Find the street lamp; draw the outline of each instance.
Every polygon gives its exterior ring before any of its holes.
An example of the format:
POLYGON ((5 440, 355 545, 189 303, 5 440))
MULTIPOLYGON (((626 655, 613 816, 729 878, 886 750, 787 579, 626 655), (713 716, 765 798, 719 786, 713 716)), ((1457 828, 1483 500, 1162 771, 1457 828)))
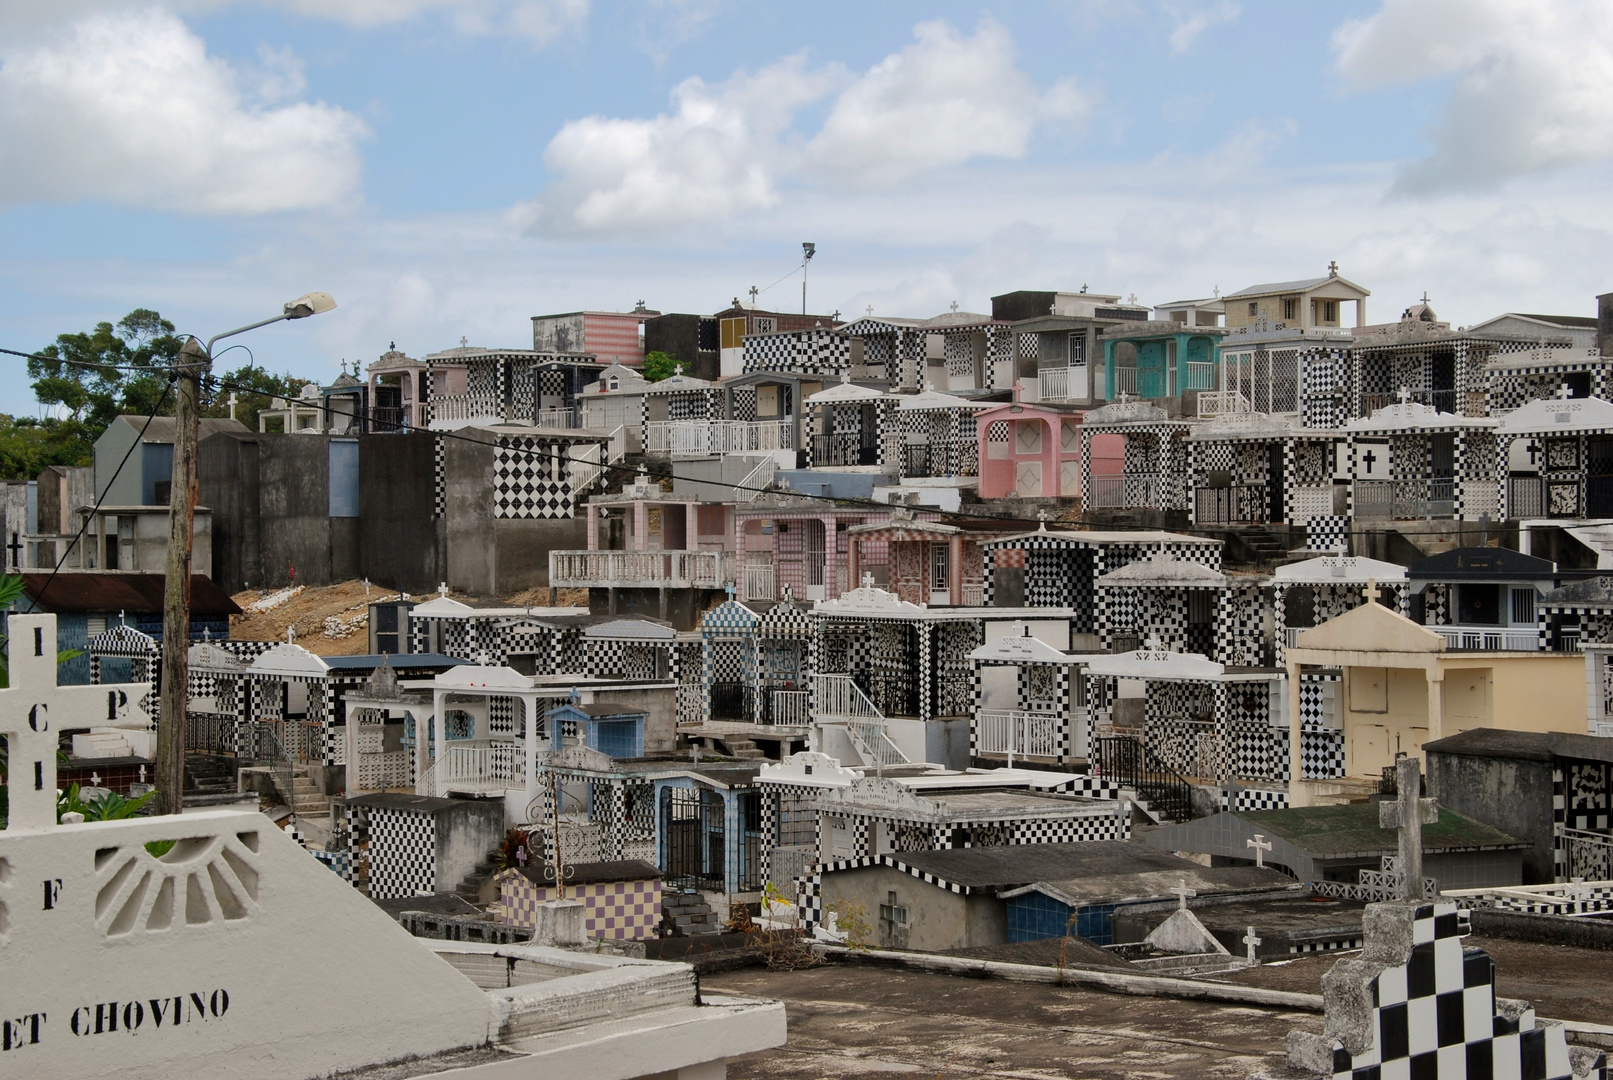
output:
POLYGON ((204 346, 193 337, 186 338, 173 372, 176 385, 175 430, 170 496, 170 536, 167 554, 156 771, 157 813, 181 813, 183 804, 184 737, 186 720, 194 513, 197 502, 197 453, 199 437, 199 390, 201 378, 209 371, 215 342, 273 323, 307 317, 334 309, 337 304, 327 292, 310 292, 284 304, 282 314, 213 336, 204 346))
POLYGON ((803 242, 802 246, 803 252, 803 305, 802 312, 804 317, 807 313, 807 268, 811 259, 815 254, 815 243, 809 242, 803 242))

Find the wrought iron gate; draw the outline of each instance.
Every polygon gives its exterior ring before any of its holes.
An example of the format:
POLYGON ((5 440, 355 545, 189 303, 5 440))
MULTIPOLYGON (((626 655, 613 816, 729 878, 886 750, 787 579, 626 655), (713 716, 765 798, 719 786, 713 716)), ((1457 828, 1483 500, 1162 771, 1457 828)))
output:
POLYGON ((724 871, 726 847, 724 803, 719 792, 701 788, 664 788, 661 797, 662 831, 666 845, 665 885, 670 888, 720 890, 726 888, 724 871))

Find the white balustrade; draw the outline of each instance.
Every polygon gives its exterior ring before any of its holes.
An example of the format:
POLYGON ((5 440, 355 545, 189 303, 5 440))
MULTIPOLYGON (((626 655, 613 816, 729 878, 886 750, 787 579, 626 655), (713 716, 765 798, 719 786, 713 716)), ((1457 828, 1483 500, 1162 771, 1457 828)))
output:
POLYGON ((734 454, 761 453, 794 449, 794 422, 787 419, 758 421, 700 420, 651 421, 646 424, 646 453, 679 457, 697 457, 734 454))
POLYGON ((1209 418, 1223 415, 1252 413, 1253 409, 1252 402, 1239 391, 1223 391, 1201 390, 1197 398, 1199 418, 1209 418))
POLYGON ((525 784, 524 749, 514 743, 486 745, 449 745, 434 769, 438 792, 487 793, 523 788, 525 784))
POLYGON ((1114 399, 1123 394, 1133 397, 1137 396, 1138 382, 1138 372, 1135 366, 1118 366, 1114 367, 1109 389, 1109 398, 1114 399))
POLYGON ((750 562, 745 565, 743 583, 745 600, 750 601, 775 599, 775 567, 770 563, 758 563, 750 562))
POLYGON ((1063 400, 1071 398, 1070 385, 1070 368, 1066 367, 1041 369, 1038 373, 1038 392, 1040 401, 1063 400))
POLYGON ((774 690, 772 694, 772 712, 771 723, 775 725, 798 726, 806 726, 810 724, 810 701, 811 695, 809 691, 786 691, 774 690))
POLYGON ((536 419, 536 426, 544 428, 572 429, 580 427, 579 417, 577 411, 573 409, 546 409, 538 411, 536 419))
POLYGON ((555 587, 625 587, 722 588, 734 579, 734 558, 731 553, 694 551, 571 551, 550 551, 550 583, 555 587))
POLYGON ((1019 710, 979 710, 976 715, 976 729, 977 747, 980 753, 1006 755, 1011 761, 1014 756, 1057 757, 1061 752, 1059 735, 1060 717, 1054 714, 1028 712, 1019 710))
POLYGON ((1512 628, 1459 626, 1427 626, 1446 640, 1447 648, 1456 649, 1488 651, 1525 651, 1530 652, 1539 650, 1539 638, 1537 629, 1533 627, 1512 628))
POLYGON ((1086 498, 1086 508, 1091 509, 1152 508, 1160 507, 1160 477, 1153 474, 1129 474, 1121 477, 1093 477, 1086 498))
POLYGON ((1210 391, 1215 387, 1215 364, 1211 362, 1196 362, 1188 361, 1186 365, 1185 381, 1184 390, 1210 391))

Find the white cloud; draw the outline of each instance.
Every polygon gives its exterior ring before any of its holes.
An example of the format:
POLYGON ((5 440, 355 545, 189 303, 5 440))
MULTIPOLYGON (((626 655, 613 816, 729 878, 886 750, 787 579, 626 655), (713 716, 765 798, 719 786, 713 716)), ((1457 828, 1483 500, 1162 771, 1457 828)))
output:
POLYGON ((737 211, 762 209, 776 203, 775 171, 784 150, 782 139, 799 107, 824 97, 841 77, 837 68, 808 70, 804 56, 798 55, 749 74, 742 71, 721 84, 709 85, 697 77, 685 80, 672 91, 674 111, 647 120, 589 117, 567 123, 549 144, 544 161, 561 179, 539 198, 517 207, 512 217, 520 225, 551 232, 657 229, 723 218, 737 211))
POLYGON ((1240 5, 1230 0, 1221 0, 1215 3, 1203 5, 1188 5, 1177 2, 1164 2, 1161 7, 1176 21, 1169 38, 1171 55, 1180 55, 1187 52, 1200 35, 1215 26, 1235 21, 1241 14, 1240 5))
POLYGON ((1015 64, 1013 40, 1005 28, 986 18, 969 38, 944 21, 923 22, 914 28, 915 42, 880 62, 840 94, 823 126, 806 149, 811 167, 853 184, 890 184, 932 167, 957 164, 976 157, 1021 158, 1040 120, 1079 120, 1089 111, 1089 99, 1069 80, 1062 80, 1043 94, 1015 64))
POLYGON ((914 43, 855 78, 837 64, 809 69, 804 53, 715 85, 693 77, 673 89, 673 110, 647 120, 592 116, 567 123, 548 145, 544 160, 556 180, 544 193, 514 209, 511 220, 525 229, 549 233, 657 230, 721 220, 738 213, 770 208, 779 202, 782 178, 847 187, 883 186, 935 168, 982 157, 1022 158, 1038 125, 1081 121, 1091 109, 1091 98, 1067 78, 1042 91, 1014 64, 1012 40, 1003 28, 987 19, 968 37, 942 21, 918 24, 914 43), (840 90, 817 135, 803 142, 794 128, 798 112, 840 90))
POLYGON ((1376 15, 1343 24, 1333 36, 1338 71, 1352 86, 1367 89, 1454 75, 1454 85, 1443 115, 1431 132, 1433 153, 1402 168, 1395 189, 1414 194, 1489 187, 1515 177, 1599 161, 1613 155, 1613 7, 1600 0, 1386 0, 1376 15))
POLYGON ((361 174, 356 143, 368 133, 359 118, 338 108, 318 103, 273 104, 302 89, 300 69, 289 55, 264 52, 259 68, 247 77, 207 52, 204 43, 173 16, 159 11, 92 14, 65 31, 27 45, 0 45, 0 198, 0 202, 102 200, 149 208, 216 213, 251 213, 331 205, 351 197, 361 174))
MULTIPOLYGON (((591 0, 258 0, 263 4, 309 18, 331 20, 365 28, 407 21, 434 14, 445 15, 459 32, 475 35, 512 34, 527 38, 540 49, 566 35, 579 32, 585 27, 591 0)), ((0 27, 25 30, 64 24, 88 15, 136 10, 151 0, 27 0, 0 4, 0 27)), ((243 0, 166 0, 165 7, 182 14, 207 12, 239 4, 243 0)))

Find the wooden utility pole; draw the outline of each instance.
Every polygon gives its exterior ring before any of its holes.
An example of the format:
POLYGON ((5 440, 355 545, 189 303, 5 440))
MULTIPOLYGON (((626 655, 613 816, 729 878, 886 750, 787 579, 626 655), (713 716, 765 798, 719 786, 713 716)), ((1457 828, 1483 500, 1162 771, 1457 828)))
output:
POLYGON ((156 766, 157 814, 179 814, 183 807, 184 767, 187 706, 189 628, 192 593, 192 560, 195 509, 198 501, 197 474, 200 381, 210 368, 209 352, 192 336, 184 345, 174 370, 177 390, 170 506, 170 536, 167 554, 156 766))

